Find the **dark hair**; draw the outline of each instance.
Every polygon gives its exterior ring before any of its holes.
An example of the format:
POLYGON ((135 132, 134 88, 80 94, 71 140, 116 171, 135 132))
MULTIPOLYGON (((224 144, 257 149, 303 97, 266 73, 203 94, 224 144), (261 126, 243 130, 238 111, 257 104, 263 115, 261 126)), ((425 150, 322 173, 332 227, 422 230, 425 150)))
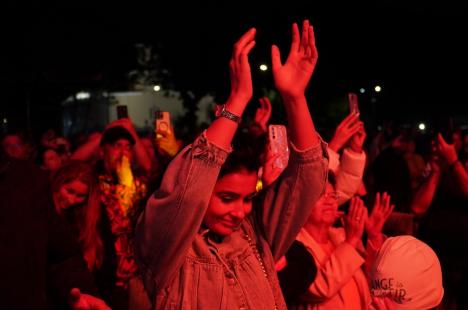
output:
POLYGON ((77 161, 71 161, 64 165, 54 174, 52 182, 52 191, 57 213, 66 215, 71 222, 70 224, 77 226, 78 240, 89 269, 99 268, 102 264, 104 250, 102 241, 98 226, 101 216, 100 193, 98 178, 91 165, 85 162, 77 161), (88 186, 88 193, 86 202, 81 205, 65 210, 60 209, 57 200, 57 196, 62 186, 73 181, 79 180, 88 186))
POLYGON ((226 162, 222 165, 219 177, 242 170, 246 170, 249 172, 253 172, 258 171, 261 165, 260 157, 263 147, 261 140, 255 138, 249 134, 242 131, 238 131, 235 136, 232 143, 233 151, 227 158, 226 162))

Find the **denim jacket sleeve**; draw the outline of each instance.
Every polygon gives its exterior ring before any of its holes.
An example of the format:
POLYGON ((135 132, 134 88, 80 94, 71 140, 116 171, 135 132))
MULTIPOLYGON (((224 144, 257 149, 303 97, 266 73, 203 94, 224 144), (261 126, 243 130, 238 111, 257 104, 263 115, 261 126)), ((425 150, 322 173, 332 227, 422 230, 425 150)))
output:
POLYGON ((307 220, 311 209, 323 192, 325 187, 327 176, 328 163, 327 146, 320 138, 321 144, 306 150, 300 151, 291 144, 291 153, 288 165, 278 180, 267 189, 263 201, 263 205, 259 211, 259 222, 272 251, 275 261, 278 261, 286 252, 307 220))
POLYGON ((161 186, 148 200, 145 210, 140 217, 136 229, 136 250, 137 258, 147 290, 152 295, 164 288, 177 272, 184 262, 185 256, 196 235, 199 230, 221 167, 229 152, 218 147, 209 142, 204 133, 191 145, 186 147, 171 163, 165 173, 161 186))

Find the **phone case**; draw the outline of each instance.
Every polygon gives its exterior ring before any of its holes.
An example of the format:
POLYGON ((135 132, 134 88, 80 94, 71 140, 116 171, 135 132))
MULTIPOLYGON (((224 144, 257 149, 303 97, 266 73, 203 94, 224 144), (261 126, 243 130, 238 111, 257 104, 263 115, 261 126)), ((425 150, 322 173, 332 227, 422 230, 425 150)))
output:
POLYGON ((269 139, 271 151, 275 154, 280 154, 280 156, 275 160, 274 165, 278 168, 284 168, 287 166, 289 158, 289 151, 287 134, 286 127, 282 125, 269 125, 269 139))
POLYGON ((154 113, 156 118, 155 123, 155 127, 157 131, 169 131, 171 127, 170 113, 166 111, 158 111, 154 113))
POLYGON ((359 108, 357 95, 354 93, 348 93, 348 97, 350 110, 350 113, 355 113, 355 114, 359 113, 359 108))

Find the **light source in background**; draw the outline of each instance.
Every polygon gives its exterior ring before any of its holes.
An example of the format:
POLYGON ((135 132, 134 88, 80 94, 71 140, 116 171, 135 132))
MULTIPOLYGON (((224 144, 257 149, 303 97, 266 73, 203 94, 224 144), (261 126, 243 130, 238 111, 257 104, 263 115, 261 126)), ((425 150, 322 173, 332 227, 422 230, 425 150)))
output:
POLYGON ((420 124, 419 122, 418 128, 420 131, 424 131, 426 129, 426 125, 425 124, 421 122, 420 124))
POLYGON ((263 71, 267 71, 268 70, 268 66, 265 64, 261 64, 259 67, 260 70, 263 71))
POLYGON ((161 90, 161 86, 159 85, 155 85, 153 88, 154 91, 157 92, 161 90))
POLYGON ((85 100, 90 98, 90 93, 88 92, 80 91, 82 92, 78 92, 75 97, 76 97, 77 100, 85 100))
POLYGON ((381 86, 377 85, 377 87, 376 85, 374 89, 375 91, 376 92, 381 92, 382 89, 381 86))
POLYGON ((362 95, 363 94, 365 93, 365 89, 364 88, 360 88, 359 91, 362 95))
POLYGON ((3 118, 3 124, 7 124, 8 122, 7 118, 3 118))

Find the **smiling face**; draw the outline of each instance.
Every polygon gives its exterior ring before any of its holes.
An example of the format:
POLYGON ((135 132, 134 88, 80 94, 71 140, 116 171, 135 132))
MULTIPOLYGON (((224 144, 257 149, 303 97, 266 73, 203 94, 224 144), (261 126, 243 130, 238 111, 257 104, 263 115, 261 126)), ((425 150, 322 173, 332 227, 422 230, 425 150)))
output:
POLYGON ((325 192, 319 199, 316 203, 312 210, 308 220, 308 224, 325 225, 332 225, 337 218, 338 213, 338 208, 337 195, 333 186, 329 183, 327 183, 325 192))
POLYGON ((206 226, 212 231, 222 236, 227 236, 240 227, 241 222, 252 211, 252 200, 256 193, 257 173, 245 170, 241 170, 236 172, 230 173, 225 175, 218 180, 213 191, 210 202, 203 221, 206 226))

